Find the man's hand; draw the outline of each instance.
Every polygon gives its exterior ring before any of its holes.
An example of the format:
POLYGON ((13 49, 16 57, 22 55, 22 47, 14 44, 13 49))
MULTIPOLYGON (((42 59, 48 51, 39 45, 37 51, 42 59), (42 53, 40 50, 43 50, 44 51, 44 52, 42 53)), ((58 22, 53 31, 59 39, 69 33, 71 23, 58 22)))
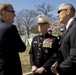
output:
POLYGON ((51 67, 51 71, 57 75, 58 75, 56 68, 58 64, 56 61, 51 67))
POLYGON ((42 72, 46 70, 42 67, 39 68, 35 71, 40 74, 44 73, 42 72))
POLYGON ((32 66, 32 72, 35 73, 36 73, 37 67, 36 66, 32 66))

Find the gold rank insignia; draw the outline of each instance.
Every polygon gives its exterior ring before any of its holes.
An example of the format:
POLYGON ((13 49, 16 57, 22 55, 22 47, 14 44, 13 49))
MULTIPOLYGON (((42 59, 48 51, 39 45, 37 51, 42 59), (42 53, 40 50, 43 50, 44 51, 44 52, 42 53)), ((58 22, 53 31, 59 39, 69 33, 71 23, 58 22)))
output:
POLYGON ((48 53, 48 50, 46 48, 45 53, 48 53))
POLYGON ((48 39, 44 39, 43 43, 43 47, 47 47, 52 48, 52 44, 53 40, 49 38, 48 39))

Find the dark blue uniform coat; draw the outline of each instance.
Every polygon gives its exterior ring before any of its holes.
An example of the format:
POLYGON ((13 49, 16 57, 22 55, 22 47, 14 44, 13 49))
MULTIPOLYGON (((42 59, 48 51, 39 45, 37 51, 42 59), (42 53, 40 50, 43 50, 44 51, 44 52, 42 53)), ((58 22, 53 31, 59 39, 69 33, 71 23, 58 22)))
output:
POLYGON ((29 51, 30 57, 30 62, 32 67, 34 65, 39 68, 40 67, 44 67, 46 71, 44 72, 42 73, 44 74, 34 74, 37 75, 55 75, 51 72, 51 68, 50 70, 52 64, 56 61, 57 57, 58 46, 59 48, 57 37, 55 37, 51 35, 49 35, 46 33, 45 35, 41 35, 40 37, 40 35, 33 38, 33 40, 31 46, 30 53, 29 51))

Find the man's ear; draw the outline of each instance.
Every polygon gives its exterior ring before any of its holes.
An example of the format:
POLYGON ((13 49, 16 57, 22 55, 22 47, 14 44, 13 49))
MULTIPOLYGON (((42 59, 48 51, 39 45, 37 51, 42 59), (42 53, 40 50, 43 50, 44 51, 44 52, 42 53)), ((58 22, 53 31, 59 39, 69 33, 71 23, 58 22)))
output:
POLYGON ((5 11, 2 11, 1 14, 2 16, 5 15, 5 11))
POLYGON ((3 11, 3 16, 7 18, 9 15, 6 11, 3 11))
POLYGON ((69 15, 71 11, 70 9, 67 9, 67 15, 69 15))

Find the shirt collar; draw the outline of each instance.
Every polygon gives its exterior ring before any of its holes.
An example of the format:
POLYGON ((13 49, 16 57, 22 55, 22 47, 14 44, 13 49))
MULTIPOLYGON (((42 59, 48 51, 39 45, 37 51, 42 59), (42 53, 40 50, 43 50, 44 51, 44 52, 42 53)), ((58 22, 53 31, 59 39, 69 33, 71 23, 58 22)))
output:
POLYGON ((67 23, 66 26, 66 28, 67 30, 70 24, 75 18, 76 17, 72 17, 67 23))

